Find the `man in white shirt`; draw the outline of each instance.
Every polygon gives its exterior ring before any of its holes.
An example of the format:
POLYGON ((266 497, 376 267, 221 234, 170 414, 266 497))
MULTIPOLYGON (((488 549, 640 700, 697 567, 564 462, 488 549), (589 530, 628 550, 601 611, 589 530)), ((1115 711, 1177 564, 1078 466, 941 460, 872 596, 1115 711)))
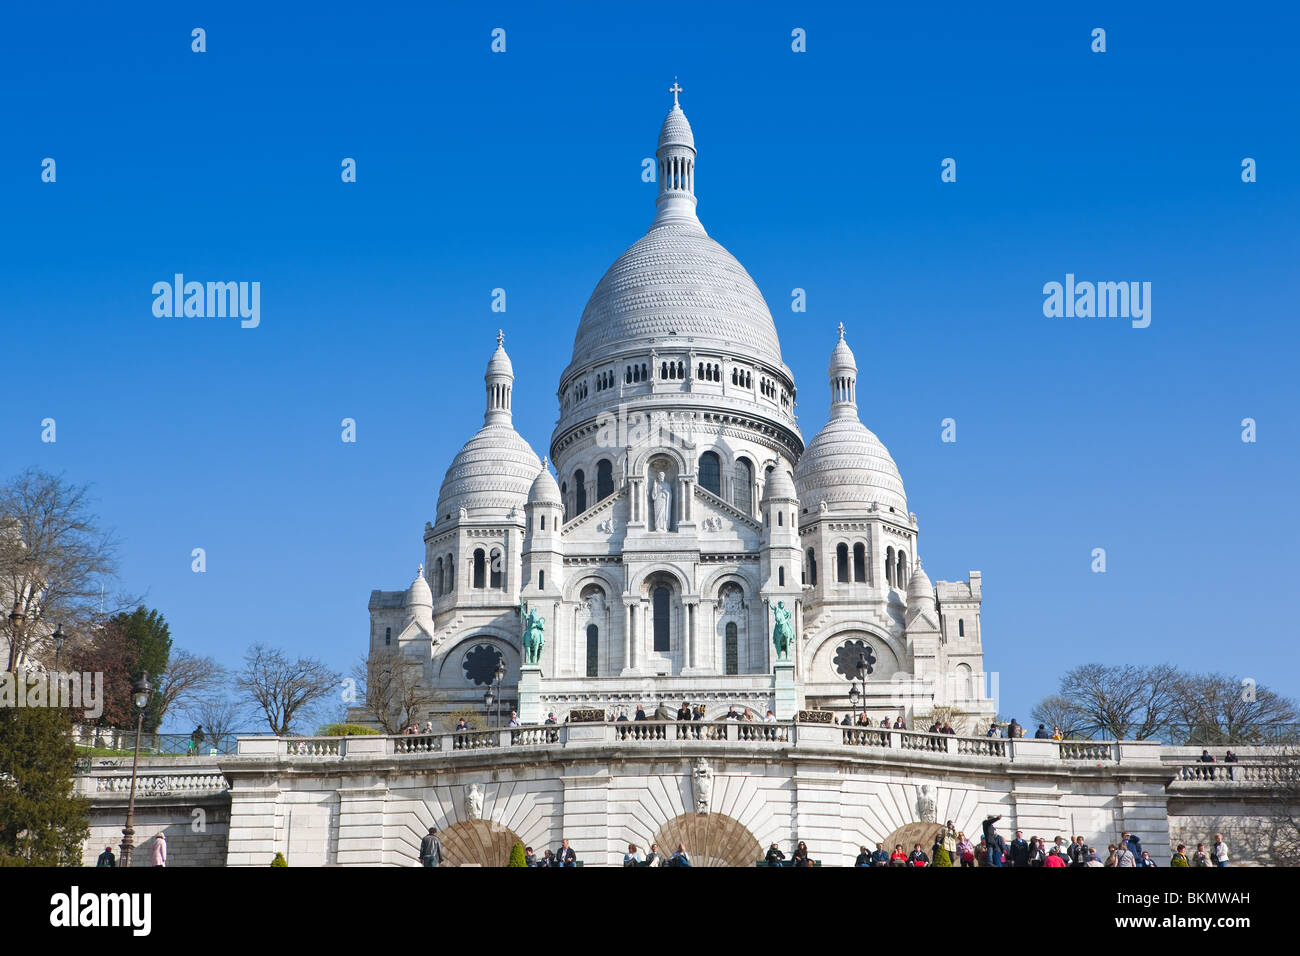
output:
POLYGON ((1228 849, 1223 841, 1222 834, 1215 834, 1214 838, 1215 842, 1211 852, 1211 857, 1216 867, 1226 867, 1228 862, 1228 849))

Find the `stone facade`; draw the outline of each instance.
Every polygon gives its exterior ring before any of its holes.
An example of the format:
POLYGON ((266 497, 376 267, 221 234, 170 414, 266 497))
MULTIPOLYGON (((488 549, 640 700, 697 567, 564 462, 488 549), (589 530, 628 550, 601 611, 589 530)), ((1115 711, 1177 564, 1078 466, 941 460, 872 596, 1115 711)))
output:
MULTIPOLYGON (((896 465, 883 444, 858 418, 856 360, 840 328, 828 367, 831 419, 807 445, 795 414, 796 387, 765 300, 742 265, 706 233, 696 214, 694 137, 676 100, 659 134, 657 211, 648 231, 613 264, 597 285, 578 325, 571 362, 558 379, 559 418, 544 461, 512 427, 514 369, 500 334, 485 375, 485 424, 456 455, 443 480, 435 515, 424 528, 424 564, 410 588, 371 594, 370 661, 381 670, 403 660, 428 689, 429 701, 414 717, 448 729, 456 714, 477 711, 501 661, 503 708, 564 717, 572 706, 600 706, 612 712, 681 701, 789 718, 806 706, 912 720, 942 705, 966 716, 970 729, 997 709, 986 688, 980 623, 981 575, 932 585, 917 556, 919 530, 896 465), (536 677, 521 696, 521 610, 525 606, 545 619, 545 643, 536 677), (792 612, 794 636, 788 682, 780 694, 772 635, 779 606, 792 612)), ((374 723, 363 706, 352 719, 374 723)))

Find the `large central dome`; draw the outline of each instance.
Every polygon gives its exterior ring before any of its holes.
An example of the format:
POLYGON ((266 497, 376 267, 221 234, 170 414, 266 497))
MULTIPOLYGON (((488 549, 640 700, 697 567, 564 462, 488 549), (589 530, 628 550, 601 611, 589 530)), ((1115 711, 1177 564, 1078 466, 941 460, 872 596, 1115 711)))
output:
POLYGON ((710 238, 696 216, 694 182, 696 152, 691 127, 676 101, 662 125, 658 147, 658 213, 647 234, 620 256, 600 280, 586 306, 575 337, 571 367, 575 369, 628 349, 644 348, 649 342, 671 340, 697 349, 720 349, 779 370, 784 368, 777 331, 764 298, 743 266, 721 245, 710 238))
POLYGON ((641 344, 652 338, 693 338, 696 346, 730 349, 778 368, 782 365, 779 339, 766 302, 746 270, 729 252, 707 235, 700 223, 667 222, 656 226, 619 257, 599 282, 584 311, 575 338, 572 361, 575 367, 622 347, 641 344))

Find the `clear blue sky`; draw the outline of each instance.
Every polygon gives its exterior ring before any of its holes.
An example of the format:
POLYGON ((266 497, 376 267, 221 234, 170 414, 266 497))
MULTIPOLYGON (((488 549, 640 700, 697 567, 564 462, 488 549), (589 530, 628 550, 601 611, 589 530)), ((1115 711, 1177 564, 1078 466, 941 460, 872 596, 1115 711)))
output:
POLYGON ((894 453, 921 526, 921 556, 934 579, 983 570, 985 663, 1001 674, 1002 712, 1022 719, 1067 667, 1084 662, 1162 662, 1238 673, 1300 697, 1295 661, 1297 409, 1297 17, 1278 4, 1235 13, 1217 5, 984 8, 970 5, 657 7, 495 5, 470 11, 433 5, 154 4, 11 9, 0 42, 0 268, 4 398, 0 405, 0 474, 35 465, 94 485, 101 517, 123 537, 122 583, 165 613, 178 643, 233 663, 256 640, 319 656, 343 671, 366 650, 368 592, 410 582, 447 463, 482 421, 482 370, 503 324, 516 370, 516 427, 543 455, 556 417, 555 389, 586 299, 605 269, 649 225, 655 187, 639 180, 678 75, 699 150, 697 188, 703 224, 745 264, 767 298, 798 384, 800 424, 809 440, 827 418, 826 360, 842 320, 858 357, 861 416, 894 453), (261 324, 153 317, 151 286, 178 271, 194 279, 261 281, 261 324), (1152 282, 1152 322, 1044 318, 1042 285, 1070 272, 1082 279, 1152 282), (491 289, 507 288, 509 312, 489 312, 491 289), (343 156, 358 160, 358 183, 339 181, 343 156), (355 446, 338 440, 344 416, 359 422, 355 446), (807 289, 807 315, 789 311, 792 288, 807 289), (194 26, 206 28, 208 53, 189 52, 194 26), (492 28, 507 29, 507 53, 489 52, 492 28), (940 183, 942 158, 957 159, 958 182, 940 183), (208 573, 190 572, 193 547, 207 549, 208 573), (1242 158, 1258 160, 1258 183, 1241 182, 1242 158), (57 419, 57 444, 39 441, 44 417, 57 419), (1107 53, 1090 52, 1092 28, 1107 29, 1107 53), (1258 421, 1258 443, 1240 441, 1242 418, 1258 421), (808 53, 790 52, 792 28, 806 29, 808 53), (939 441, 943 418, 957 419, 958 442, 939 441), (1090 572, 1095 547, 1107 549, 1108 573, 1090 572), (57 160, 57 183, 40 182, 43 158, 57 160))

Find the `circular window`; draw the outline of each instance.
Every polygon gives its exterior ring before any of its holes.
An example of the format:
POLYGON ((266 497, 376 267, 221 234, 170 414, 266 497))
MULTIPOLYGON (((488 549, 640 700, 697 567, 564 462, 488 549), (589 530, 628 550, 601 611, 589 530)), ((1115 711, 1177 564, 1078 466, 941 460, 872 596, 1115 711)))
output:
POLYGON ((480 644, 472 648, 465 656, 463 663, 463 667, 466 679, 477 685, 487 685, 495 681, 498 665, 503 659, 501 652, 492 644, 480 644))
POLYGON ((838 648, 834 660, 836 671, 847 680, 854 680, 859 679, 859 667, 862 666, 863 676, 873 674, 874 666, 877 661, 872 647, 861 640, 847 642, 838 648))

